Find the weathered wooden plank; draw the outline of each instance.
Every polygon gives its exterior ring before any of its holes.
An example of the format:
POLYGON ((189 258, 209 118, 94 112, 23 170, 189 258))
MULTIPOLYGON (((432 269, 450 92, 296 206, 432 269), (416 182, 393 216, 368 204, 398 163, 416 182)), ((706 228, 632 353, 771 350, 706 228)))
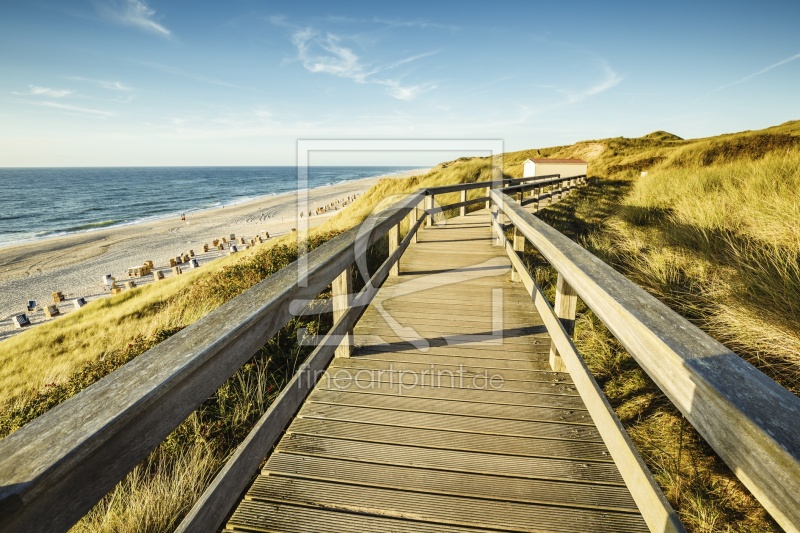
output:
MULTIPOLYGON (((413 387, 404 387, 401 393, 405 396, 444 399, 485 403, 550 407, 562 407, 570 409, 577 409, 583 406, 582 400, 571 389, 563 390, 559 387, 548 386, 530 387, 523 391, 474 389, 466 388, 434 387, 426 384, 413 387)), ((332 391, 382 394, 395 396, 399 394, 399 388, 396 382, 392 383, 388 379, 384 381, 362 381, 352 384, 348 384, 327 379, 319 383, 318 388, 332 391)))
MULTIPOLYGON (((439 376, 448 380, 469 379, 477 375, 500 375, 504 381, 534 382, 543 383, 573 383, 571 378, 567 372, 560 373, 547 370, 540 371, 528 369, 522 370, 517 370, 497 368, 490 365, 450 365, 432 361, 423 363, 388 363, 361 358, 336 361, 329 370, 332 374, 342 368, 354 373, 361 371, 368 372, 401 373, 413 373, 428 376, 439 376)), ((486 360, 490 363, 494 360, 486 360)))
POLYGON ((505 195, 492 191, 494 201, 502 205, 511 220, 548 261, 558 270, 586 304, 603 322, 634 358, 782 527, 794 531, 800 523, 800 431, 796 422, 800 417, 800 399, 770 379, 744 360, 581 247, 531 215, 505 195))
POLYGON ((256 500, 275 502, 301 502, 323 508, 342 509, 357 513, 425 521, 444 525, 483 528, 504 528, 511 531, 530 532, 552 531, 567 532, 594 530, 599 527, 604 531, 615 532, 648 531, 640 516, 620 512, 589 510, 507 502, 490 501, 472 498, 420 493, 276 476, 260 476, 246 498, 256 500))
POLYGON ((521 420, 479 417, 438 413, 412 412, 339 405, 318 404, 309 402, 302 407, 298 416, 306 418, 327 419, 359 422, 400 427, 425 428, 429 429, 444 428, 454 431, 476 433, 490 435, 529 436, 565 440, 579 440, 591 442, 601 442, 597 429, 590 425, 561 422, 525 421, 521 420))
POLYGON ((524 360, 487 357, 480 358, 461 354, 441 355, 407 352, 378 352, 368 355, 360 353, 356 356, 363 360, 401 363, 428 363, 433 362, 457 366, 461 364, 470 365, 484 365, 490 368, 527 370, 550 371, 549 363, 542 358, 535 358, 531 357, 524 360))
POLYGON ((444 429, 405 428, 400 432, 395 427, 353 422, 297 418, 288 430, 290 434, 336 438, 344 440, 411 446, 435 449, 494 454, 515 457, 533 457, 569 459, 583 461, 613 463, 604 444, 595 442, 571 441, 556 441, 528 436, 519 437, 456 432, 444 429))
POLYGON ((502 477, 492 475, 432 470, 414 467, 378 465, 350 460, 312 457, 283 453, 274 453, 262 471, 277 475, 409 491, 524 503, 534 503, 569 507, 639 513, 628 491, 623 487, 591 485, 556 481, 536 480, 502 477))
MULTIPOLYGON (((332 283, 332 291, 333 321, 336 322, 340 320, 352 303, 353 283, 353 266, 349 265, 344 269, 340 275, 336 277, 332 283)), ((354 345, 353 334, 353 329, 351 328, 343 333, 343 337, 338 347, 336 347, 335 354, 338 357, 350 357, 354 345)))
POLYGON ((482 532, 491 533, 504 533, 499 530, 488 530, 426 523, 422 521, 356 514, 346 511, 311 507, 301 504, 297 505, 273 502, 268 505, 258 502, 243 500, 228 522, 229 531, 263 533, 318 533, 322 532, 355 533, 474 533, 482 532))
POLYGON ((317 390, 309 396, 308 402, 351 407, 359 407, 434 414, 442 414, 505 420, 556 422, 585 425, 594 425, 587 411, 547 407, 515 406, 445 400, 441 400, 404 396, 391 396, 371 394, 362 394, 355 391, 346 391, 317 390))
MULTIPOLYGON (((517 456, 509 456, 492 453, 480 453, 447 449, 437 449, 366 442, 361 442, 296 434, 289 434, 279 443, 278 451, 302 455, 346 459, 357 457, 359 461, 372 463, 415 467, 458 472, 481 473, 521 478, 575 481, 605 485, 624 486, 615 466, 611 463, 532 457, 522 460, 517 456)), ((458 433, 452 433, 452 439, 458 439, 458 433)), ((558 440, 552 440, 554 448, 558 446, 558 440)))

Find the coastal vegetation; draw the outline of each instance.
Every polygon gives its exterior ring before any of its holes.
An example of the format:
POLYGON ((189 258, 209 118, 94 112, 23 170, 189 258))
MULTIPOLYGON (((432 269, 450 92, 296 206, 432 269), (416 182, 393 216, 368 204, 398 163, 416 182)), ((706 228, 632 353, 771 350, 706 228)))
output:
MULTIPOLYGON (((800 180, 800 121, 768 129, 687 141, 662 131, 641 137, 584 141, 573 145, 503 154, 504 174, 520 178, 527 157, 581 157, 590 161, 591 184, 538 215, 715 337, 795 394, 800 392, 800 180)), ((296 259, 296 237, 290 234, 180 277, 93 303, 80 310, 0 343, 0 437, 6 435, 296 259)), ((293 320, 76 526, 75 531, 165 531, 173 528, 309 352, 297 343, 298 330, 323 331, 331 324, 328 314, 293 320)), ((580 307, 576 327, 577 346, 668 497, 690 531, 779 531, 766 513, 589 310, 580 307)), ((426 175, 382 181, 343 212, 310 233, 309 249, 364 220, 374 209, 421 187, 493 179, 492 159, 464 158, 439 165, 426 175)), ((524 256, 540 283, 552 297, 556 277, 541 257, 528 247, 524 256)), ((372 251, 375 262, 387 252, 383 242, 372 251)), ((459 201, 457 192, 440 202, 459 201)))

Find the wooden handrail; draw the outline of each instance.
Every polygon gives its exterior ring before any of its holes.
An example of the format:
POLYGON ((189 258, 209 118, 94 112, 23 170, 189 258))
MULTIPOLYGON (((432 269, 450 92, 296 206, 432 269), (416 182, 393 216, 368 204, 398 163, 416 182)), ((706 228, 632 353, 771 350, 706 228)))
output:
POLYGON ((290 265, 186 328, 0 441, 0 531, 43 531, 66 530, 80 518, 230 376, 290 320, 289 306, 292 300, 314 298, 348 265, 354 263, 356 244, 365 239, 365 248, 373 244, 404 218, 425 195, 420 192, 410 195, 375 216, 372 231, 362 236, 358 227, 347 231, 304 256, 304 276, 300 280, 297 263, 290 265))
POLYGON ((794 395, 583 248, 523 209, 514 199, 499 190, 491 190, 492 202, 566 280, 584 302, 616 337, 650 377, 784 529, 796 532, 800 517, 800 398, 794 395))
POLYGON ((663 494, 607 399, 578 352, 571 338, 572 334, 560 318, 557 312, 550 304, 517 253, 522 246, 515 227, 515 239, 513 243, 503 236, 503 245, 510 260, 514 271, 530 296, 552 340, 565 364, 565 368, 553 369, 559 371, 568 371, 592 419, 634 500, 650 530, 662 533, 678 533, 686 531, 677 515, 663 494))
POLYGON ((424 215, 412 225, 403 240, 371 277, 367 284, 352 301, 346 311, 336 322, 265 413, 205 491, 178 527, 176 533, 194 533, 200 531, 212 533, 218 530, 224 520, 250 482, 250 477, 262 461, 265 450, 269 450, 276 444, 282 433, 332 360, 340 338, 355 325, 366 309, 412 240, 412 236, 418 231, 424 220, 424 215))

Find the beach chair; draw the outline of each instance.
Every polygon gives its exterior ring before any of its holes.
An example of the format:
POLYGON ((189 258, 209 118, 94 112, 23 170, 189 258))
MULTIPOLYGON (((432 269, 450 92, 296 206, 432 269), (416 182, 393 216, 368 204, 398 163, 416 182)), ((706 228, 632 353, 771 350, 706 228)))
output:
POLYGON ((159 270, 154 270, 153 273, 154 281, 158 281, 164 279, 164 276, 163 271, 159 270))
POLYGON ((36 300, 28 300, 27 303, 27 310, 28 312, 32 312, 35 311, 37 303, 36 304, 36 300))
POLYGON ((236 237, 234 233, 231 233, 229 237, 230 241, 235 241, 236 239, 236 237))
POLYGON ((44 311, 47 318, 52 318, 59 315, 60 313, 59 309, 58 309, 57 305, 53 304, 46 307, 44 311))
POLYGON ((176 267, 177 264, 174 258, 170 258, 169 261, 169 266, 172 268, 176 267))
POLYGON ((53 296, 54 303, 58 303, 64 301, 64 296, 62 292, 61 291, 57 291, 52 293, 52 298, 53 296))
POLYGON ((80 297, 73 301, 75 309, 79 309, 84 306, 85 306, 87 302, 86 301, 84 297, 80 297))
POLYGON ((125 288, 129 290, 132 289, 136 288, 136 284, 135 281, 131 280, 126 282, 125 283, 125 288))
POLYGON ((195 257, 195 253, 193 249, 190 249, 188 252, 189 257, 191 258, 195 257))
POLYGON ((178 275, 182 274, 182 271, 180 266, 175 266, 171 269, 173 275, 178 275))
POLYGON ((206 253, 209 251, 209 246, 207 243, 203 245, 203 252, 206 253))
POLYGON ((191 268, 199 268, 199 262, 196 258, 192 258, 191 260, 190 258, 190 264, 191 268))
POLYGON ((16 328, 20 329, 25 327, 31 325, 31 322, 26 314, 23 313, 12 316, 12 321, 15 327, 16 328))

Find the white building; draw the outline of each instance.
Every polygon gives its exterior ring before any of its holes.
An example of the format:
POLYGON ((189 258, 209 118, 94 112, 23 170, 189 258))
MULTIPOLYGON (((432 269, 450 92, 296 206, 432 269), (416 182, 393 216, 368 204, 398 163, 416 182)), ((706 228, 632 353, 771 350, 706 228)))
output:
POLYGON ((581 159, 550 159, 538 158, 536 159, 525 159, 524 165, 523 178, 534 177, 558 174, 562 177, 570 177, 586 175, 587 171, 588 162, 581 159))

